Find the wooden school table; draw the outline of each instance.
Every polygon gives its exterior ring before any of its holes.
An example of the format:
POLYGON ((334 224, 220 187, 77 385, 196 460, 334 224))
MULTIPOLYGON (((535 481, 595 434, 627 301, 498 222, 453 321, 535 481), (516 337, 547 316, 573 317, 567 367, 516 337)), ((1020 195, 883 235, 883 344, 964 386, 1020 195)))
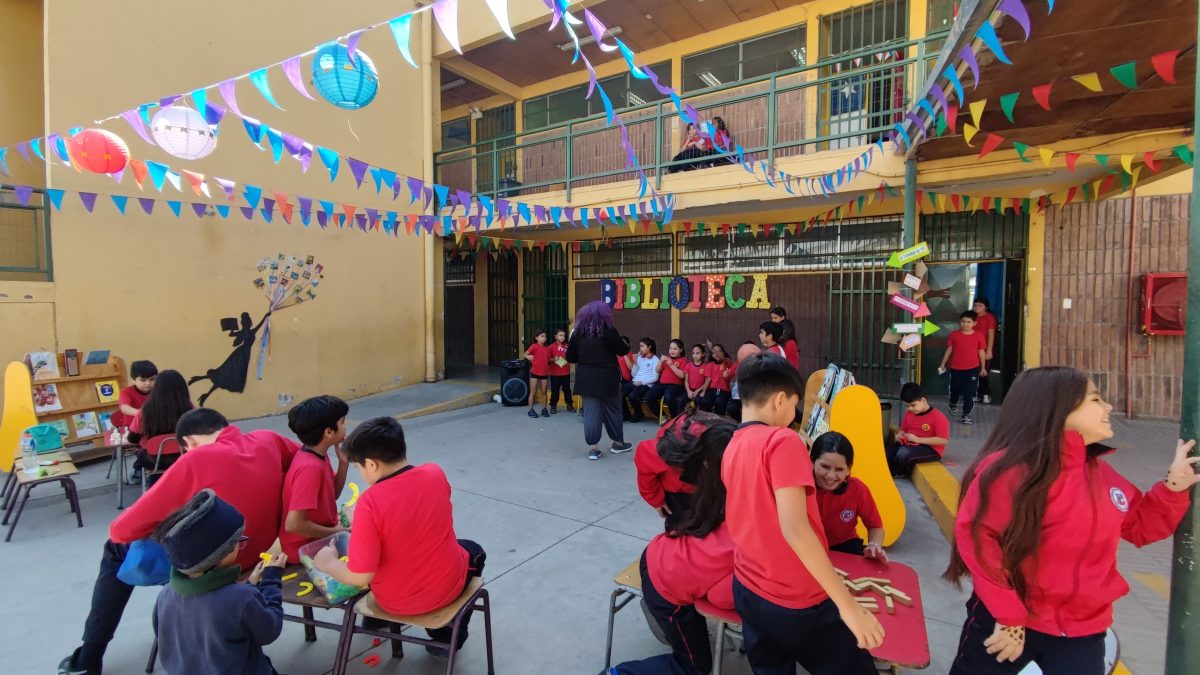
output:
POLYGON ((923 607, 917 574, 911 567, 897 562, 884 563, 855 555, 832 551, 828 554, 834 566, 847 574, 847 578, 852 580, 864 577, 888 578, 892 587, 903 592, 911 598, 911 607, 894 601, 894 613, 889 614, 885 608, 885 600, 878 593, 869 590, 857 595, 875 598, 878 602, 879 612, 875 614, 885 631, 884 642, 870 653, 876 658, 902 668, 923 669, 930 665, 930 655, 923 607))

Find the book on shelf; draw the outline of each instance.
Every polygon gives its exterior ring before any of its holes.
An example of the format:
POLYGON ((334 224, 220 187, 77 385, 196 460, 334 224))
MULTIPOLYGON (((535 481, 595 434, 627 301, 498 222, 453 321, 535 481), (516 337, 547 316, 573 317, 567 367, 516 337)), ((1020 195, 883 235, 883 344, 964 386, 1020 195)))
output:
POLYGON ((74 349, 66 349, 64 352, 64 367, 68 377, 80 376, 80 354, 78 350, 74 349))
POLYGON ((100 431, 99 423, 96 412, 92 411, 78 413, 71 416, 73 426, 77 437, 84 437, 98 435, 100 431))
POLYGON ((112 421, 113 412, 99 412, 97 416, 101 432, 108 433, 114 429, 114 425, 112 421))
POLYGON ((111 350, 94 350, 87 353, 85 365, 103 365, 107 363, 111 354, 111 350))
POLYGON ((53 352, 30 352, 26 354, 26 362, 29 367, 34 381, 60 378, 60 372, 57 361, 57 353, 53 352))
POLYGON ((32 390, 35 414, 44 414, 64 409, 63 408, 56 383, 50 383, 46 384, 37 384, 33 385, 32 390))
POLYGON ((95 383, 95 387, 98 397, 99 403, 104 404, 116 403, 119 399, 119 384, 117 380, 103 380, 95 383))
POLYGON ((71 433, 66 419, 56 419, 44 423, 54 427, 63 438, 64 440, 71 437, 71 433))

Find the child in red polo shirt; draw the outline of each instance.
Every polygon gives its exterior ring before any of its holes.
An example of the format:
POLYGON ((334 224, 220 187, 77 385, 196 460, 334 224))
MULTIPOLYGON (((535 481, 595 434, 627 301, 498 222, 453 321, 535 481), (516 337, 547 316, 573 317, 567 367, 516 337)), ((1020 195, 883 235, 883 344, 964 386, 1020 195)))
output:
POLYGON ((881 644, 884 632, 877 619, 854 600, 830 562, 816 497, 814 475, 806 446, 790 428, 805 384, 799 372, 780 355, 759 353, 748 357, 739 365, 738 378, 743 420, 728 446, 722 464, 722 477, 728 491, 726 502, 727 523, 735 545, 734 600, 743 622, 743 633, 749 661, 754 673, 792 673, 797 662, 813 674, 874 675, 877 671, 868 650, 881 644))
POLYGON ((293 460, 285 478, 282 497, 283 522, 279 535, 282 548, 290 560, 299 561, 299 548, 306 544, 346 529, 339 521, 336 501, 345 484, 349 462, 341 447, 345 434, 345 419, 348 413, 348 405, 339 398, 331 396, 319 396, 304 400, 288 412, 288 425, 303 445, 293 460), (333 448, 339 460, 336 474, 330 464, 328 453, 333 448))
MULTIPOLYGON (((396 615, 423 614, 448 605, 462 593, 472 578, 480 576, 487 556, 476 542, 455 538, 450 484, 441 468, 435 464, 412 465, 408 460, 403 429, 397 419, 381 416, 361 423, 345 440, 346 457, 358 467, 369 487, 357 501, 346 563, 341 561, 334 545, 322 549, 314 558, 314 566, 345 584, 371 587, 376 603, 387 612, 396 615)), ((440 642, 450 642, 452 627, 426 630, 431 638, 440 642)), ((466 641, 469 615, 463 622, 456 650, 466 641)), ((432 653, 446 655, 435 648, 426 647, 432 653)))
POLYGON ((693 476, 697 483, 695 505, 680 521, 677 528, 652 538, 641 558, 640 569, 644 604, 672 648, 673 653, 619 664, 605 671, 606 675, 655 675, 661 673, 697 675, 710 673, 713 663, 706 620, 695 608, 696 601, 702 598, 722 609, 733 609, 732 587, 734 544, 725 523, 725 487, 721 480, 722 458, 735 428, 730 420, 706 413, 677 418, 668 427, 669 459, 682 462, 683 474, 693 476))
POLYGON ((548 380, 550 373, 551 348, 546 344, 547 338, 547 331, 539 329, 535 334, 535 341, 527 350, 524 357, 531 362, 530 377, 529 406, 528 416, 535 419, 539 416, 534 409, 535 396, 540 389, 543 401, 542 417, 549 417, 548 405, 548 380))
POLYGON ((550 407, 550 414, 556 414, 560 393, 564 395, 565 404, 568 412, 576 412, 571 387, 571 374, 570 365, 566 358, 568 346, 568 338, 566 329, 561 328, 556 331, 554 343, 549 346, 549 365, 548 370, 551 390, 550 407))
POLYGON ((895 440, 885 450, 890 470, 893 476, 910 476, 916 463, 938 461, 944 456, 945 448, 949 441, 950 430, 949 421, 943 413, 930 405, 919 384, 912 382, 903 385, 899 396, 907 408, 895 440))
POLYGON ((949 409, 952 414, 957 413, 959 397, 963 398, 962 424, 967 425, 974 424, 971 415, 975 401, 979 378, 987 376, 986 364, 987 340, 982 333, 975 331, 976 313, 970 309, 960 314, 960 330, 953 331, 947 339, 947 346, 938 371, 944 373, 948 365, 950 373, 949 409))
POLYGON ((698 407, 702 398, 705 396, 710 383, 709 369, 707 367, 705 345, 697 344, 692 347, 692 360, 683 367, 684 375, 684 385, 686 401, 681 397, 678 407, 682 408, 687 401, 691 401, 698 407))
POLYGON ((655 438, 645 440, 638 444, 634 457, 639 491, 644 500, 664 518, 664 525, 667 532, 674 530, 690 508, 697 478, 695 470, 685 472, 685 466, 694 450, 694 440, 706 429, 720 420, 715 415, 690 411, 673 419, 661 427, 655 438))
POLYGON ((850 475, 853 462, 853 446, 843 434, 829 430, 813 442, 810 454, 813 463, 818 505, 825 534, 831 551, 838 551, 888 561, 882 546, 884 532, 882 520, 874 500, 866 484, 850 475), (865 545, 855 529, 860 519, 867 530, 867 541, 865 545))
POLYGON ((118 396, 118 410, 113 414, 112 423, 116 428, 128 428, 144 404, 152 389, 158 373, 158 368, 152 362, 145 360, 137 360, 130 365, 130 375, 132 384, 121 389, 118 396))
POLYGON ((724 347, 720 344, 713 344, 710 351, 711 357, 709 362, 705 364, 705 373, 709 380, 709 387, 700 400, 698 406, 702 410, 722 415, 726 414, 730 398, 731 381, 736 371, 736 364, 729 359, 724 347))

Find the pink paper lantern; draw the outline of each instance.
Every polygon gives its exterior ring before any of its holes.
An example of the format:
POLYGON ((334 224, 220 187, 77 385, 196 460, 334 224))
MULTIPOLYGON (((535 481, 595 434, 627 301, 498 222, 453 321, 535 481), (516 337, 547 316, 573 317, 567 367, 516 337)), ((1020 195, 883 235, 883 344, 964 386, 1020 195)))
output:
POLYGON ((114 133, 100 129, 85 129, 70 139, 70 155, 80 168, 94 173, 111 174, 120 171, 126 167, 129 157, 128 145, 114 133))

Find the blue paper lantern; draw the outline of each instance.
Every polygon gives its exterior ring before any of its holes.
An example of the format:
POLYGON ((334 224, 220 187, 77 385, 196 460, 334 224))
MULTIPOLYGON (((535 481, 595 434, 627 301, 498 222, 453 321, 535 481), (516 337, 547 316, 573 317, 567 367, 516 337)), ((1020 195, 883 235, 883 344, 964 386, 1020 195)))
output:
POLYGON ((338 43, 331 43, 320 48, 315 55, 312 68, 312 83, 321 96, 334 105, 344 109, 353 110, 368 106, 376 96, 378 88, 378 77, 376 69, 370 58, 362 51, 356 50, 353 63, 350 59, 347 47, 338 43))

